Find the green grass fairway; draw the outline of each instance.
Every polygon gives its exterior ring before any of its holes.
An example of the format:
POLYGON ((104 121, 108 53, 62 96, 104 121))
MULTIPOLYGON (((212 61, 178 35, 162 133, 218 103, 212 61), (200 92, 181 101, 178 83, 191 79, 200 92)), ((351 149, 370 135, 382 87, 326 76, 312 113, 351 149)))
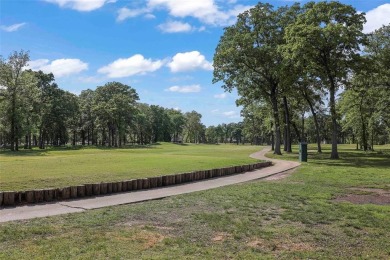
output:
POLYGON ((179 145, 167 143, 163 143, 142 148, 125 148, 121 149, 97 148, 82 148, 78 149, 64 148, 28 151, 24 150, 17 152, 0 152, 0 190, 25 190, 39 188, 61 187, 86 183, 92 183, 106 181, 114 181, 192 171, 251 163, 257 161, 248 157, 248 155, 261 149, 259 146, 225 145, 199 145, 191 144, 179 145))
MULTIPOLYGON (((370 192, 350 189, 368 187, 390 191, 390 147, 375 147, 379 152, 368 152, 354 151, 351 146, 340 146, 341 160, 335 161, 324 159, 329 157, 329 149, 325 149, 324 155, 309 152, 309 162, 304 164, 290 177, 276 181, 259 181, 224 187, 216 189, 136 204, 111 207, 74 214, 17 222, 0 224, 0 259, 178 259, 390 259, 390 205, 356 204, 334 201, 335 198, 347 195, 366 195, 370 192)), ((297 153, 277 157, 281 158, 297 158, 297 153)))

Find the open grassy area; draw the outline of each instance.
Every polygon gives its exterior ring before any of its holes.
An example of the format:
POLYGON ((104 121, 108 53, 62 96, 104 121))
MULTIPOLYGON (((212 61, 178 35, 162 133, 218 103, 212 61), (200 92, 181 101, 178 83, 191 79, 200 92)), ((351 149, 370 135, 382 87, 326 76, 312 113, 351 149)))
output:
POLYGON ((81 148, 77 149, 67 148, 60 148, 44 150, 23 150, 16 152, 4 151, 0 153, 0 190, 25 190, 37 188, 53 188, 86 183, 92 183, 106 181, 115 181, 191 171, 251 163, 257 161, 248 157, 248 155, 261 149, 257 146, 217 145, 199 145, 191 144, 179 145, 166 143, 142 147, 130 147, 121 149, 109 148, 81 148))
MULTIPOLYGON (((349 194, 367 194, 371 192, 350 189, 368 187, 390 191, 390 147, 381 147, 382 151, 365 153, 360 151, 354 151, 351 146, 340 146, 341 160, 335 161, 328 160, 329 150, 325 150, 323 155, 309 153, 309 162, 304 164, 290 177, 276 181, 260 181, 231 186, 164 199, 131 205, 117 206, 62 216, 0 224, 0 259, 226 259, 230 258, 241 259, 389 259, 390 255, 390 205, 356 204, 334 201, 335 198, 349 194)), ((290 155, 277 156, 281 158, 297 158, 297 153, 290 155)))

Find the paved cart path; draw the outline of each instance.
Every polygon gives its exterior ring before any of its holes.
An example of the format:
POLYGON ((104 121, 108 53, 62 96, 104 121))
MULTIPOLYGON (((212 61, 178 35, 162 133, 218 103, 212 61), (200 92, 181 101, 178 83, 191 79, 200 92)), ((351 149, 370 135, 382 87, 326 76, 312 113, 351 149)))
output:
POLYGON ((41 204, 29 205, 0 209, 0 222, 4 222, 50 216, 77 212, 81 212, 86 210, 99 208, 116 205, 126 204, 151 200, 182 194, 211 189, 220 187, 264 178, 296 168, 301 164, 296 162, 265 158, 265 154, 270 151, 269 146, 260 151, 249 156, 256 159, 272 161, 274 165, 244 173, 223 177, 210 179, 189 183, 178 185, 133 192, 128 192, 73 200, 41 204))

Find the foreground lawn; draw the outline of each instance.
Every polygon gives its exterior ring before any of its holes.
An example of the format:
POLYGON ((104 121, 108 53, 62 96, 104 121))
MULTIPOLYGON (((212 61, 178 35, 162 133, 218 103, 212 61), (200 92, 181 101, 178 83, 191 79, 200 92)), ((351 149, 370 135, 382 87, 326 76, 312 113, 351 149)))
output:
POLYGON ((22 150, 18 152, 0 152, 0 190, 25 190, 37 188, 51 188, 88 183, 107 181, 114 181, 192 171, 251 163, 257 161, 248 157, 248 155, 261 149, 259 146, 215 145, 199 145, 191 144, 179 145, 166 143, 138 148, 111 149, 107 148, 84 148, 74 149, 68 148, 30 151, 22 150))
MULTIPOLYGON (((326 149, 324 155, 309 153, 309 162, 304 164, 290 177, 276 181, 260 181, 189 194, 156 201, 107 208, 80 213, 26 221, 0 224, 0 259, 185 259, 262 259, 266 258, 291 259, 390 259, 390 205, 356 204, 334 201, 335 198, 349 194, 366 194, 370 192, 355 190, 350 188, 380 188, 386 191, 390 191, 390 149, 384 147, 382 152, 357 152, 346 145, 340 149, 341 160, 335 161, 327 160, 330 151, 326 149)), ((297 157, 297 154, 278 157, 283 158, 297 157)))

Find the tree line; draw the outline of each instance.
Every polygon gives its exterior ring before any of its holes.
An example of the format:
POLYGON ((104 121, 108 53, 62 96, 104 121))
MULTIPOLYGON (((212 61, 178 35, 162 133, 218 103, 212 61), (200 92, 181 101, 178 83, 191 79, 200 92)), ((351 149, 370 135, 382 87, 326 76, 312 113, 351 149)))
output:
POLYGON ((240 97, 236 104, 242 105, 244 120, 254 123, 252 131, 258 134, 267 132, 272 135, 274 153, 281 154, 281 147, 284 143, 284 151, 291 152, 292 141, 313 141, 317 143, 317 150, 321 153, 321 143, 329 141, 332 145, 331 159, 338 159, 337 143, 353 142, 361 145, 364 150, 373 149, 374 143, 389 143, 390 93, 390 25, 386 25, 372 33, 364 33, 365 14, 358 12, 351 6, 333 2, 310 2, 304 5, 297 4, 275 8, 269 4, 260 3, 239 15, 235 24, 226 28, 218 44, 214 57, 214 83, 223 82, 225 91, 237 90, 240 97), (339 90, 344 90, 338 99, 337 95, 339 90), (308 124, 305 131, 305 119, 308 124))

